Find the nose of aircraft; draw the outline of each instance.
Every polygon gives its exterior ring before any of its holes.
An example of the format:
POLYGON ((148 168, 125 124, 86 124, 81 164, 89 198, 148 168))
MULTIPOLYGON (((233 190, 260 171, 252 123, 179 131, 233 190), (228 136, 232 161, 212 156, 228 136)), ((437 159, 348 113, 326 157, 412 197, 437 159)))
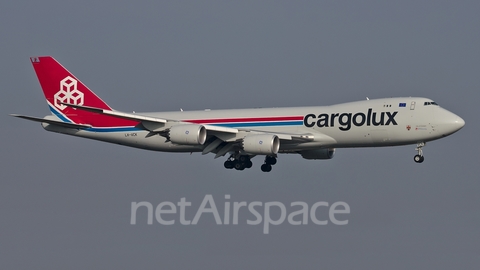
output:
POLYGON ((454 114, 455 118, 453 121, 454 128, 457 129, 454 131, 457 131, 464 127, 465 123, 465 121, 460 117, 456 115, 455 116, 454 114))
POLYGON ((461 129, 465 125, 465 121, 462 118, 455 114, 446 110, 444 110, 444 112, 437 116, 438 121, 439 120, 443 136, 447 136, 461 129))

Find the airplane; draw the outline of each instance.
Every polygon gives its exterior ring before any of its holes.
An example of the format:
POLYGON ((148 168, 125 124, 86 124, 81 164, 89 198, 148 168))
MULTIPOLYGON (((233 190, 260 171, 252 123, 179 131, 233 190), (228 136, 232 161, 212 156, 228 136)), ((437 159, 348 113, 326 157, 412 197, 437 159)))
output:
POLYGON ((252 158, 256 156, 264 156, 264 162, 261 166, 262 172, 270 172, 280 153, 300 154, 304 159, 311 160, 333 159, 336 148, 397 146, 402 145, 416 144, 414 161, 421 164, 424 160, 423 148, 427 142, 443 138, 460 130, 466 124, 462 118, 441 107, 431 99, 419 97, 406 97, 371 99, 326 106, 188 111, 137 113, 122 112, 113 109, 51 56, 30 57, 30 59, 52 114, 43 118, 14 114, 12 116, 38 122, 48 131, 81 137, 143 149, 165 152, 200 152, 204 155, 212 152, 216 158, 229 155, 223 166, 228 169, 242 170, 252 167, 252 158))

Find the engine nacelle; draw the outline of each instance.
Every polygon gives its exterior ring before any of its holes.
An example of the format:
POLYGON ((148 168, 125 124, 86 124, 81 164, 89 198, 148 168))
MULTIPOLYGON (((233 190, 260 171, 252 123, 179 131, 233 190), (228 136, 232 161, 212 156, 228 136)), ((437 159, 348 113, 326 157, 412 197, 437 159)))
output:
POLYGON ((280 145, 280 141, 278 137, 279 136, 266 134, 259 135, 250 135, 246 136, 243 140, 243 147, 244 151, 248 153, 262 155, 266 155, 277 154, 279 150, 280 145))
POLYGON ((335 148, 327 148, 329 149, 324 149, 306 150, 298 152, 302 155, 302 157, 305 159, 313 160, 318 159, 332 159, 334 155, 335 151, 335 148))
POLYGON ((187 124, 176 125, 171 127, 168 135, 171 142, 178 144, 189 145, 202 145, 206 142, 207 131, 203 125, 187 124))

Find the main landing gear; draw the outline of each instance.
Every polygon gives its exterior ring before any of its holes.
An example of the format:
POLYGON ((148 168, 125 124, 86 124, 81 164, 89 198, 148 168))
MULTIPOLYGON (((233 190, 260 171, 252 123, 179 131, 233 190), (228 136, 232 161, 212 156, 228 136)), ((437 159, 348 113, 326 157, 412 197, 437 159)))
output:
POLYGON ((426 145, 425 144, 423 141, 422 143, 418 143, 416 149, 415 149, 418 153, 418 154, 414 156, 414 161, 417 163, 421 163, 425 160, 424 159, 422 148, 426 145))
POLYGON ((234 155, 231 155, 224 164, 224 167, 228 169, 233 169, 233 168, 237 170, 243 170, 247 168, 251 168, 253 164, 250 159, 250 156, 246 155, 238 155, 237 159, 236 157, 235 159, 234 155))
POLYGON ((276 157, 272 156, 267 156, 266 155, 264 164, 261 166, 261 170, 264 172, 270 172, 272 169, 272 165, 274 165, 278 162, 277 161, 276 157))
MULTIPOLYGON (((231 169, 242 170, 247 169, 252 167, 252 165, 251 156, 247 155, 240 155, 239 153, 235 153, 230 156, 224 163, 224 167, 227 169, 231 169)), ((272 169, 272 165, 274 165, 278 162, 275 156, 266 156, 265 159, 264 163, 261 167, 262 172, 270 172, 272 169)))

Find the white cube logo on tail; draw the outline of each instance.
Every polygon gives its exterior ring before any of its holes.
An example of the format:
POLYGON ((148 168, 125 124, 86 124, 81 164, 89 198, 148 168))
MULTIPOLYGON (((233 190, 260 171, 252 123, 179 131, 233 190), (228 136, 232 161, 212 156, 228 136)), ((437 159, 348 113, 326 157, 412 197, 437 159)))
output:
POLYGON ((55 103, 56 107, 62 110, 68 107, 60 103, 65 103, 77 105, 83 105, 84 101, 84 94, 77 89, 77 80, 76 80, 69 76, 60 81, 60 90, 54 95, 55 103))

